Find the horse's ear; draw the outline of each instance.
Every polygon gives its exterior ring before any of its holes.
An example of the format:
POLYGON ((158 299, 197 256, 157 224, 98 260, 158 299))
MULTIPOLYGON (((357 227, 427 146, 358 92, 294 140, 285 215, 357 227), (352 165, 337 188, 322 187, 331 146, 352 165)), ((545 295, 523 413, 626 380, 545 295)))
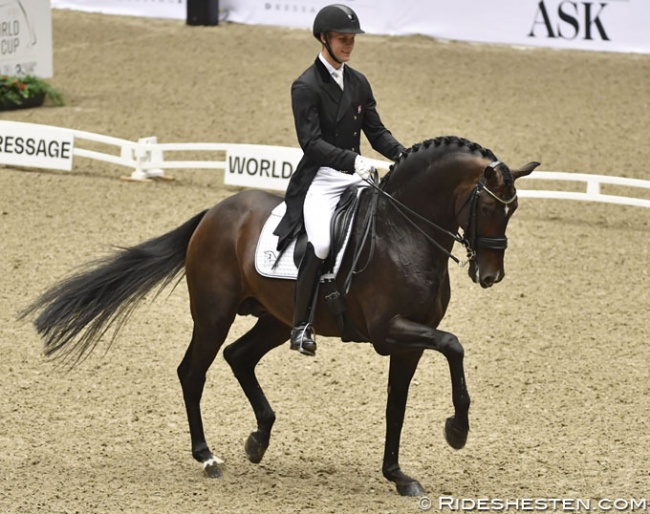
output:
POLYGON ((512 175, 515 180, 522 177, 529 175, 541 163, 533 161, 517 169, 511 170, 512 175))
POLYGON ((499 163, 499 161, 496 161, 492 163, 485 167, 484 171, 484 175, 485 179, 489 182, 492 178, 493 179, 496 174, 495 170, 499 163))

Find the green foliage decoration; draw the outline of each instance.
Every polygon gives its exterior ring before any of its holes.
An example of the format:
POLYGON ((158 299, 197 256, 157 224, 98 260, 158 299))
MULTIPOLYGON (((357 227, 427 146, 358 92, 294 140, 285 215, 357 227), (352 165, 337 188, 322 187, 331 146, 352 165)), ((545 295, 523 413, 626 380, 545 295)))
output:
POLYGON ((52 104, 58 106, 64 105, 63 95, 44 80, 34 76, 29 75, 20 77, 14 76, 0 75, 0 109, 5 108, 13 108, 24 106, 34 100, 46 100, 52 104))

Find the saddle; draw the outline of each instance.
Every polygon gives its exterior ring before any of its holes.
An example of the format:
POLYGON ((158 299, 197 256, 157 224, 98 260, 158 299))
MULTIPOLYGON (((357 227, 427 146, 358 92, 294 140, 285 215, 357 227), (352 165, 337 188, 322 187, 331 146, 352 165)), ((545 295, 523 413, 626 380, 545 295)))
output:
MULTIPOLYGON (((374 219, 377 195, 375 190, 350 186, 341 196, 334 212, 330 226, 331 240, 331 251, 324 264, 321 286, 328 309, 336 321, 344 342, 361 342, 368 341, 368 336, 362 333, 351 320, 348 313, 345 298, 351 285, 357 261, 366 241, 366 237, 362 238, 354 248, 347 248, 353 224, 358 214, 362 216, 360 230, 367 236, 374 219), (345 252, 353 252, 353 264, 343 282, 343 293, 340 292, 335 280, 345 252), (371 192, 373 196, 367 207, 359 214, 359 208, 362 196, 371 192)), ((270 215, 262 230, 256 251, 255 262, 256 269, 261 275, 273 278, 295 279, 300 262, 305 252, 308 240, 304 229, 280 254, 274 249, 278 239, 273 233, 287 206, 282 202, 270 215)))

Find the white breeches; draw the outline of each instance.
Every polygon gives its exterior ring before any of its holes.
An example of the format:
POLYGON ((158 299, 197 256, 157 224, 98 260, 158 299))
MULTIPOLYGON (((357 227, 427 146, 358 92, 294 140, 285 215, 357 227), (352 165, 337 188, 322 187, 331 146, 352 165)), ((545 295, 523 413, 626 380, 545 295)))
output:
POLYGON ((327 167, 320 167, 307 193, 303 208, 304 222, 308 240, 313 245, 316 256, 321 259, 325 259, 328 255, 330 250, 330 225, 333 214, 340 197, 347 187, 353 184, 359 184, 367 187, 367 183, 356 174, 349 175, 327 167))

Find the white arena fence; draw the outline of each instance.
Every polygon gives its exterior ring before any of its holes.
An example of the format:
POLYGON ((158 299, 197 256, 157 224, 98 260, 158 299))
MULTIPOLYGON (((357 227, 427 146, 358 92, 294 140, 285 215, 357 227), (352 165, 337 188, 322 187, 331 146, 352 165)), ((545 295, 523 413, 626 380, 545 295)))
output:
MULTIPOLYGON (((144 137, 135 142, 108 136, 66 128, 11 121, 0 121, 0 164, 72 171, 74 157, 82 157, 122 166, 132 170, 128 180, 143 181, 166 177, 165 169, 214 169, 224 171, 224 183, 227 185, 284 191, 302 155, 302 151, 298 148, 262 145, 223 143, 158 143, 156 137, 144 137), (210 159, 169 160, 167 156, 176 152, 194 155, 210 154, 210 159), (101 150, 95 147, 109 147, 101 150)), ((536 171, 522 180, 563 183, 566 187, 562 190, 518 189, 519 197, 526 198, 567 199, 637 206, 650 208, 650 199, 634 195, 642 190, 650 190, 650 181, 602 175, 551 171, 536 171), (623 188, 626 194, 603 194, 603 186, 623 188)), ((388 169, 389 161, 372 160, 379 169, 388 169)))

